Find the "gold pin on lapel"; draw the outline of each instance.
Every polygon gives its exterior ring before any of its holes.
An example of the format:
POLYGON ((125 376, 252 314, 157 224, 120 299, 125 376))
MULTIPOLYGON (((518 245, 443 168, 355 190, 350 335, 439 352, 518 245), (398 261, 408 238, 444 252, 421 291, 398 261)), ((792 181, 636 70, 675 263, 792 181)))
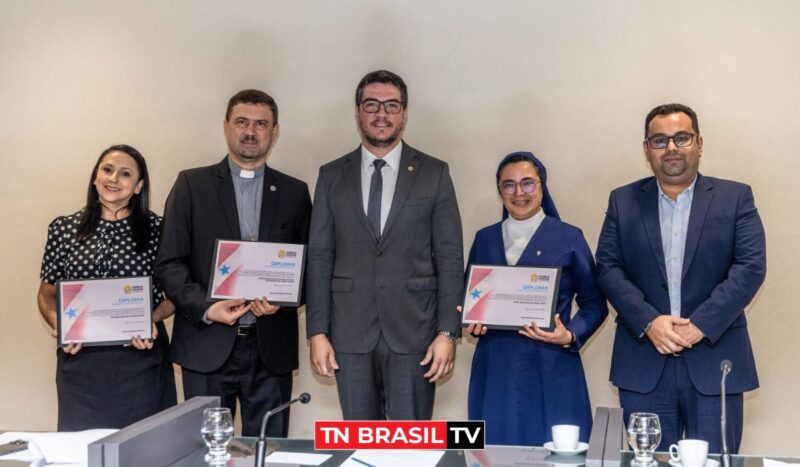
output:
POLYGON ((413 172, 414 168, 413 166, 408 166, 407 169, 409 172, 413 172))

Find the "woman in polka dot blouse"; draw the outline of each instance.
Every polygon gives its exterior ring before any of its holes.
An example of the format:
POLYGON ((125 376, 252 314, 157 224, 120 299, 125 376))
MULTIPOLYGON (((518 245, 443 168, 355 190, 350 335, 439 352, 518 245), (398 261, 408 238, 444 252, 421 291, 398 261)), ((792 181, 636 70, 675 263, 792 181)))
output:
MULTIPOLYGON (((57 325, 56 308, 56 283, 60 280, 124 277, 129 276, 152 276, 161 230, 161 218, 149 210, 149 178, 144 157, 135 149, 124 144, 107 148, 99 158, 93 170, 89 184, 86 206, 75 214, 56 218, 50 225, 40 276, 41 283, 38 295, 38 305, 43 318, 55 330, 57 325)), ((154 321, 154 340, 133 338, 130 346, 104 346, 82 347, 79 342, 57 350, 58 431, 74 431, 95 428, 121 428, 177 403, 173 370, 167 358, 168 336, 162 320, 174 314, 174 306, 164 295, 158 284, 153 281, 154 321)))

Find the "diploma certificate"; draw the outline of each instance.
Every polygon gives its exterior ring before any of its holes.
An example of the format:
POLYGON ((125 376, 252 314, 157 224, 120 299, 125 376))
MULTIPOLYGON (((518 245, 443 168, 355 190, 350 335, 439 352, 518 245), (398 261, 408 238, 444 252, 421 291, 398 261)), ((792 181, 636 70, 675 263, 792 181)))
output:
POLYGON ((138 336, 143 339, 152 338, 152 285, 150 276, 106 279, 72 280, 60 281, 57 285, 58 346, 63 347, 70 343, 81 343, 86 346, 129 344, 132 337, 138 336))
POLYGON ((270 304, 282 306, 299 306, 303 278, 305 246, 300 244, 293 244, 224 240, 217 240, 212 264, 211 281, 208 294, 209 299, 233 299, 244 298, 250 300, 257 298, 266 297, 270 304))
POLYGON ((551 331, 554 326, 554 321, 561 270, 553 267, 528 267, 485 265, 470 265, 463 308, 463 326, 473 323, 481 323, 495 329, 519 329, 525 324, 535 323, 541 329, 551 331))

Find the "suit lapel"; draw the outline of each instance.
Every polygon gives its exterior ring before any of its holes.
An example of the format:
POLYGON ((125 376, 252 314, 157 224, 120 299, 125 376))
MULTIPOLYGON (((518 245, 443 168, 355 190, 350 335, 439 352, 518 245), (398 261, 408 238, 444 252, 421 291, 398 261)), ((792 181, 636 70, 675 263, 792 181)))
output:
POLYGON ((232 234, 232 239, 238 240, 242 237, 239 226, 238 213, 233 183, 231 178, 230 169, 228 164, 227 156, 217 167, 215 171, 217 178, 217 190, 229 228, 232 234))
POLYGON ((644 183, 639 194, 639 203, 640 211, 650 246, 653 251, 660 272, 665 283, 667 279, 659 219, 658 192, 656 178, 652 178, 644 183))
POLYGON ((259 225, 259 241, 267 241, 270 237, 273 226, 273 221, 279 204, 279 200, 281 193, 281 187, 277 185, 277 177, 274 170, 265 167, 259 225))
POLYGON ((381 241, 385 239, 399 216, 403 204, 409 195, 419 168, 419 160, 416 155, 416 151, 404 142, 399 165, 396 185, 391 206, 388 217, 381 236, 381 241))
POLYGON ((373 238, 377 245, 377 240, 367 218, 363 205, 362 185, 361 174, 361 146, 349 154, 346 162, 342 168, 342 179, 349 199, 352 205, 355 215, 362 227, 368 231, 371 238, 373 238))
POLYGON ((687 230, 683 262, 682 277, 685 277, 697 248, 701 234, 708 210, 714 195, 712 182, 698 174, 694 190, 690 215, 687 230))

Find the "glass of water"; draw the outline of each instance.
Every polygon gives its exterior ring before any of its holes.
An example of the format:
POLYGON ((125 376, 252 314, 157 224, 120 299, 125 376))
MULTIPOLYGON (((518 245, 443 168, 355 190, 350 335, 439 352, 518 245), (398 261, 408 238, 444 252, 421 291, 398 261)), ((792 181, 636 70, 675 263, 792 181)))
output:
POLYGON ((629 444, 634 451, 635 458, 632 462, 632 466, 645 467, 655 465, 653 454, 661 440, 661 430, 659 418, 656 414, 639 412, 631 414, 627 428, 629 444))
POLYGON ((204 409, 201 431, 203 439, 209 450, 205 457, 206 462, 213 462, 224 461, 230 458, 227 452, 227 446, 233 437, 234 429, 230 410, 226 408, 215 407, 204 409))

